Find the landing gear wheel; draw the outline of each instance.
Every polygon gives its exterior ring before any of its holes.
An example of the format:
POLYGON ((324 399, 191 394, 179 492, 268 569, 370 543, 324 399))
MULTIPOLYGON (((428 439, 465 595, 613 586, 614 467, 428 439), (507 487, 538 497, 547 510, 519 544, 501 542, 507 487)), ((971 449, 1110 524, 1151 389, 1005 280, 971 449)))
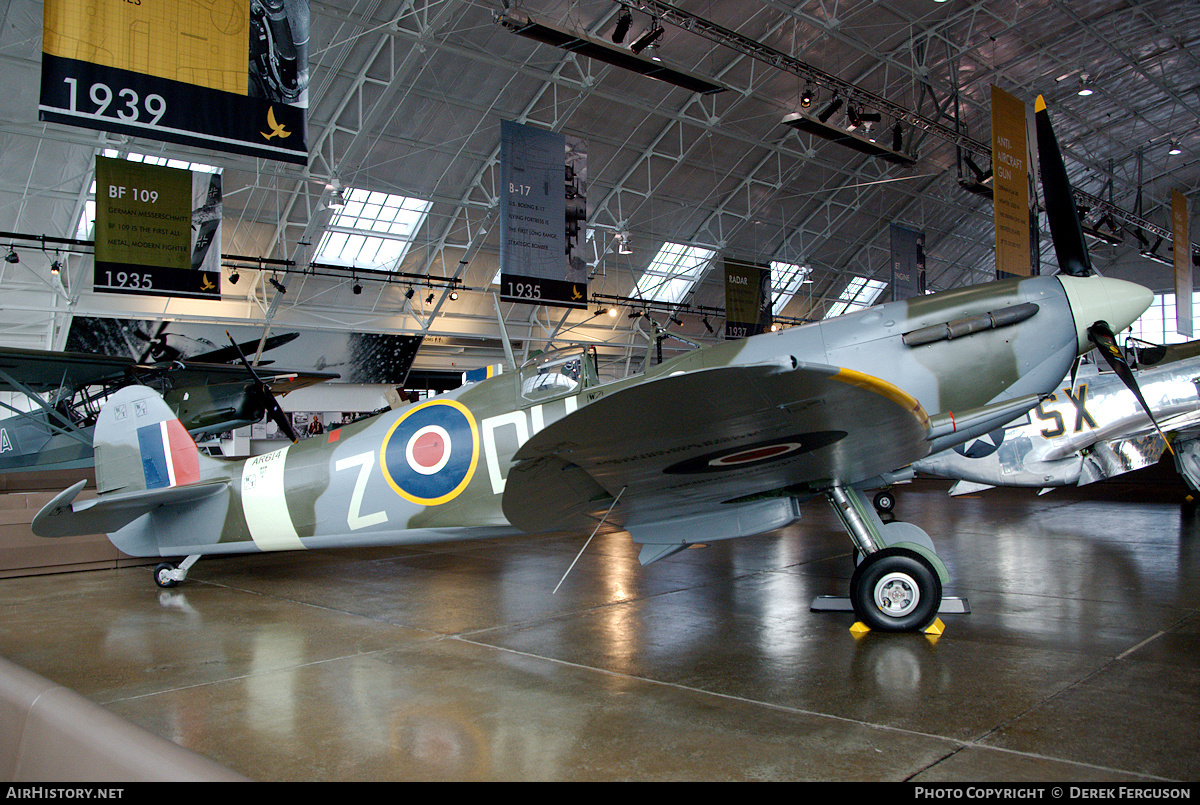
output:
POLYGON ((169 575, 177 569, 173 564, 166 562, 158 564, 154 570, 154 580, 157 586, 161 588, 174 588, 179 582, 169 575))
POLYGON ((890 490, 883 490, 874 495, 873 504, 877 511, 885 513, 892 513, 896 503, 896 498, 890 490))
POLYGON ((942 597, 941 582, 935 570, 919 553, 902 548, 886 548, 865 558, 856 569, 851 580, 850 595, 856 616, 872 630, 895 632, 920 630, 932 623, 937 614, 942 597))

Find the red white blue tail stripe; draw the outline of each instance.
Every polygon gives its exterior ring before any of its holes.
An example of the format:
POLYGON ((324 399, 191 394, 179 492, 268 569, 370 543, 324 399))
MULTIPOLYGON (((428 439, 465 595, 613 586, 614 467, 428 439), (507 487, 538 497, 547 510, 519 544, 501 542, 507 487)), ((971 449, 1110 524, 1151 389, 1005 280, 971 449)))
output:
POLYGON ((172 419, 138 428, 137 433, 143 471, 147 490, 196 483, 199 479, 199 468, 198 451, 193 440, 179 421, 172 419))

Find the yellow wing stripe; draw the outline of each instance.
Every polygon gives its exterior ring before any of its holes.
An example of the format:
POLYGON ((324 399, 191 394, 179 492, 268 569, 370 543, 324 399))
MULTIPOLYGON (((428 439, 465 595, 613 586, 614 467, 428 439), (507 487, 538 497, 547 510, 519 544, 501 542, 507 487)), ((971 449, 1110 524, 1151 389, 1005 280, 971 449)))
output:
POLYGON ((882 379, 853 370, 840 367, 833 379, 876 393, 890 400, 911 413, 914 417, 924 428, 928 429, 930 424, 929 416, 919 401, 898 387, 882 379))

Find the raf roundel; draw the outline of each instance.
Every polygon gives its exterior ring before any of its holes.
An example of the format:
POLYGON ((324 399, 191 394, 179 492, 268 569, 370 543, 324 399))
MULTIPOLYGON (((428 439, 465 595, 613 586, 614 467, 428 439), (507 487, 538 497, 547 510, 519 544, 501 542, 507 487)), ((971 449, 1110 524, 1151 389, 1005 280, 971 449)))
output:
POLYGON ((454 400, 432 400, 413 407, 402 415, 385 435, 381 449, 383 473, 392 489, 407 500, 422 505, 439 505, 454 499, 468 484, 477 466, 479 453, 479 433, 475 419, 466 407, 454 400))

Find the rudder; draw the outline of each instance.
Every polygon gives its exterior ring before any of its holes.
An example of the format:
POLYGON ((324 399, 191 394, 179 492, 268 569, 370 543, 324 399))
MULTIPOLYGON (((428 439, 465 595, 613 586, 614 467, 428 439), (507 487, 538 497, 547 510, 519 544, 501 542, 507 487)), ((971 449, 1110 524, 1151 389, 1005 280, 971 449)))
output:
POLYGON ((200 479, 202 458, 194 441, 169 407, 155 391, 144 386, 134 385, 123 388, 111 396, 100 412, 93 436, 97 489, 99 494, 160 489, 197 483, 200 479))

